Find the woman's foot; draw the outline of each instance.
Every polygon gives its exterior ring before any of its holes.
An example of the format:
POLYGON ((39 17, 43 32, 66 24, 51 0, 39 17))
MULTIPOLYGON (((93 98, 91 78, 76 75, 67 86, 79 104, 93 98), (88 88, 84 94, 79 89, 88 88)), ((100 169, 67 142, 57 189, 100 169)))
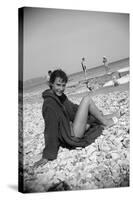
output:
POLYGON ((118 122, 118 118, 115 116, 109 119, 106 119, 104 123, 105 128, 106 127, 110 127, 114 125, 118 122))
POLYGON ((117 117, 119 119, 121 115, 121 112, 120 111, 116 111, 115 113, 105 115, 103 116, 107 119, 110 119, 114 117, 117 117))
POLYGON ((117 110, 119 111, 117 111, 114 113, 114 117, 117 117, 119 119, 121 116, 121 111, 117 110))

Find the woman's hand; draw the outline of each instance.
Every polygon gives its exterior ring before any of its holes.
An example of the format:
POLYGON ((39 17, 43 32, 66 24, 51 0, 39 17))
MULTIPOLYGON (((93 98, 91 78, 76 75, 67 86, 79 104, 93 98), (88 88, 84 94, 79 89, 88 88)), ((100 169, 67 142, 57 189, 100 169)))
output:
POLYGON ((39 168, 37 167, 41 166, 45 165, 48 161, 49 160, 43 158, 41 159, 34 164, 34 168, 39 168))
POLYGON ((90 128, 90 124, 86 124, 86 131, 90 128))

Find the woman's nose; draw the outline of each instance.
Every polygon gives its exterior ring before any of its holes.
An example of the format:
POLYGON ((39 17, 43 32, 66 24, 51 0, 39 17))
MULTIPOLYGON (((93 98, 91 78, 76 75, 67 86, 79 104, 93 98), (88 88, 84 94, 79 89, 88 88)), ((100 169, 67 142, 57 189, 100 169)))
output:
POLYGON ((60 89, 62 92, 64 90, 64 86, 61 86, 60 89))
POLYGON ((62 91, 65 89, 62 87, 59 89, 62 91))

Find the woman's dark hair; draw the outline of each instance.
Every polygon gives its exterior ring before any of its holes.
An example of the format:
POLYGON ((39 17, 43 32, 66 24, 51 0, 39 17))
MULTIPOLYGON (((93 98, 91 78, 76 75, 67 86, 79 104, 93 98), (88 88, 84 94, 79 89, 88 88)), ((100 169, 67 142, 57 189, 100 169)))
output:
POLYGON ((68 79, 68 78, 65 72, 60 69, 56 69, 58 70, 54 70, 51 74, 49 82, 50 89, 51 87, 51 82, 53 84, 56 78, 58 77, 62 79, 63 81, 63 82, 67 83, 68 79))
POLYGON ((49 69, 48 74, 51 75, 52 71, 50 70, 49 69))

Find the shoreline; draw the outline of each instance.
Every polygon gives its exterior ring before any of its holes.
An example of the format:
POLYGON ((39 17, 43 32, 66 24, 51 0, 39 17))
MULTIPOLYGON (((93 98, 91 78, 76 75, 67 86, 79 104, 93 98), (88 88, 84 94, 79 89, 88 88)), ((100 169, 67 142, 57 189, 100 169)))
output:
MULTIPOLYGON (((23 85, 24 89, 24 92, 28 92, 39 89, 39 88, 46 87, 46 80, 42 77, 38 77, 36 78, 27 80, 23 82, 21 80, 20 82, 21 88, 23 85)), ((87 77, 88 79, 92 79, 100 76, 104 76, 105 74, 105 70, 103 65, 102 65, 92 68, 88 69, 87 72, 87 77)), ((111 73, 117 70, 122 68, 130 66, 129 65, 129 58, 125 58, 125 59, 118 60, 113 62, 109 64, 110 71, 111 73)), ((72 81, 73 83, 73 79, 79 81, 85 80, 84 79, 84 75, 82 71, 81 71, 71 74, 68 75, 69 79, 68 85, 69 83, 70 85, 72 81)))

